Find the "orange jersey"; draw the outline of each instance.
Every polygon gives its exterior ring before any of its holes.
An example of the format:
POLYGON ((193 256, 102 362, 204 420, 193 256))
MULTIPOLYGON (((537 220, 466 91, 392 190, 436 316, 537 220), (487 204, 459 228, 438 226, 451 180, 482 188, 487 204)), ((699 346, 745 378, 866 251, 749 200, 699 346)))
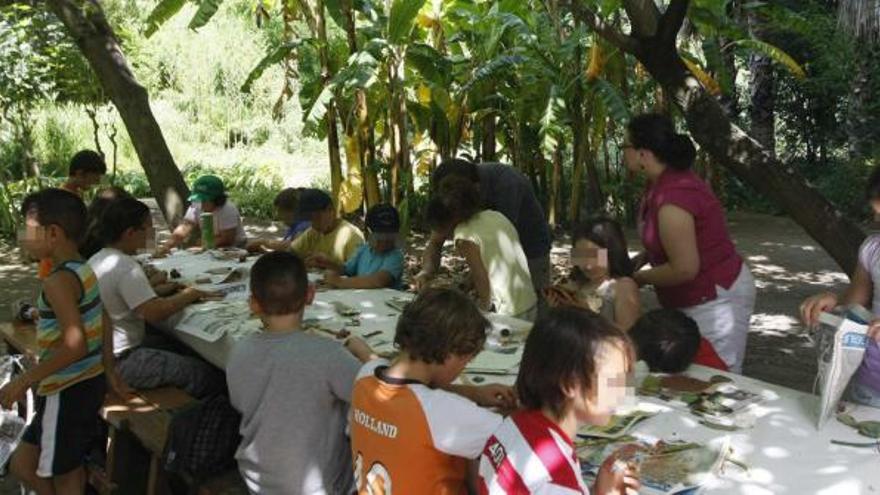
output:
POLYGON ((445 391, 432 389, 416 381, 394 379, 383 375, 388 363, 378 359, 363 366, 354 387, 351 406, 351 437, 356 485, 360 495, 424 494, 457 495, 466 493, 466 460, 478 458, 485 443, 502 422, 501 417, 460 396, 445 391))

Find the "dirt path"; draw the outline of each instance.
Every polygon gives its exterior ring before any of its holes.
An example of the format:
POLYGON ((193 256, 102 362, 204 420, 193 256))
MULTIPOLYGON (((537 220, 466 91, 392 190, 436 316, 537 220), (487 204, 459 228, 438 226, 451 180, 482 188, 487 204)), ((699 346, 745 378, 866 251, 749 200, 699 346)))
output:
MULTIPOLYGON (((730 218, 731 231, 740 251, 748 260, 757 281, 758 289, 757 307, 753 317, 744 370, 746 375, 802 390, 809 390, 812 386, 815 370, 814 351, 796 317, 797 307, 806 296, 824 290, 840 290, 845 286, 847 279, 830 258, 793 222, 786 218, 748 214, 733 214, 730 218)), ((30 297, 36 292, 35 265, 23 265, 17 249, 4 245, 0 250, 0 292, 5 302, 30 297)), ((569 247, 559 243, 554 249, 553 258, 559 274, 565 271, 564 260, 569 247)), ((278 230, 255 222, 247 228, 249 235, 269 234, 278 230)), ((413 246, 408 261, 411 270, 415 270, 420 246, 413 246)), ((657 304, 651 292, 644 294, 647 307, 657 304)), ((0 319, 9 320, 10 310, 0 311, 0 319)))

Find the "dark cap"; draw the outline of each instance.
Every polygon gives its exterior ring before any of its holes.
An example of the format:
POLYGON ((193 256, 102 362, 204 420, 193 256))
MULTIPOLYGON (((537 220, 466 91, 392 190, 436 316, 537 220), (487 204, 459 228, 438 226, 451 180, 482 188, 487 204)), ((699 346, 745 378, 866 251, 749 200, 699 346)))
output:
POLYGON ((379 233, 398 233, 400 226, 400 220, 398 212, 394 207, 388 204, 379 204, 371 207, 366 216, 366 225, 372 232, 379 233))
POLYGON ((306 215, 322 211, 331 206, 332 200, 330 196, 324 191, 317 189, 302 189, 299 193, 297 213, 301 215, 306 215))

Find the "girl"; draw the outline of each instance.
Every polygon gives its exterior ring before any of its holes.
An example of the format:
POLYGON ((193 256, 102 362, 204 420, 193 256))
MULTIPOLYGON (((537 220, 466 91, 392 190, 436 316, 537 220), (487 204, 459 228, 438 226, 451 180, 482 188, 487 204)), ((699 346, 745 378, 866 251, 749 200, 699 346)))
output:
POLYGON ((633 270, 622 228, 617 222, 607 218, 596 218, 579 225, 573 232, 571 257, 572 271, 569 283, 562 286, 555 286, 547 289, 545 295, 549 306, 556 307, 567 305, 576 306, 592 310, 613 322, 622 330, 627 331, 639 317, 640 303, 638 286, 632 278, 633 270))
MULTIPOLYGON (((583 481, 573 442, 578 428, 583 425, 606 425, 626 394, 626 376, 634 360, 633 350, 626 335, 602 317, 579 308, 562 308, 550 310, 539 318, 527 339, 516 384, 516 390, 523 409, 506 418, 487 443, 479 462, 479 493, 493 495, 512 494, 591 493, 583 481)), ((603 463, 593 489, 598 494, 634 493, 640 488, 635 472, 616 459, 627 454, 619 450, 603 463)))
MULTIPOLYGON (((817 325, 820 312, 829 311, 839 305, 857 304, 871 308, 874 316, 880 316, 880 234, 873 234, 864 241, 859 250, 859 262, 847 290, 842 297, 830 292, 826 292, 810 297, 802 303, 800 310, 803 321, 810 326, 817 325)), ((880 407, 880 343, 880 320, 874 320, 869 329, 870 340, 862 364, 850 384, 848 393, 850 400, 875 407, 880 407)), ((867 198, 875 214, 875 219, 880 219, 880 168, 875 168, 868 181, 867 198)))
POLYGON ((480 309, 485 311, 494 310, 498 313, 532 321, 536 312, 537 298, 533 286, 528 266, 528 262, 515 227, 505 216, 496 211, 483 209, 481 205, 479 189, 472 181, 456 176, 449 176, 442 181, 437 192, 427 206, 427 222, 432 229, 445 239, 453 237, 457 252, 466 259, 477 295, 480 309))

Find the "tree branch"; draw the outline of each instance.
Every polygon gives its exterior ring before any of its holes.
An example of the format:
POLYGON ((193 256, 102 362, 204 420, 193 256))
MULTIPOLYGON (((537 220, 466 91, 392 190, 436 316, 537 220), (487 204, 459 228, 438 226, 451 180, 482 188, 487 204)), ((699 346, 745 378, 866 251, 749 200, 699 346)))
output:
POLYGON ((582 0, 576 0, 572 2, 573 12, 576 19, 584 23, 601 36, 619 49, 627 53, 634 54, 638 49, 638 44, 637 40, 630 36, 624 34, 613 26, 609 24, 602 19, 591 9, 582 4, 582 0))
POLYGON ((690 1, 688 0, 672 0, 660 19, 659 36, 662 42, 667 43, 671 43, 674 47, 676 39, 686 17, 690 1))
POLYGON ((659 22, 661 15, 659 10, 653 0, 624 0, 623 5, 632 26, 632 36, 642 39, 654 37, 657 33, 659 22))

